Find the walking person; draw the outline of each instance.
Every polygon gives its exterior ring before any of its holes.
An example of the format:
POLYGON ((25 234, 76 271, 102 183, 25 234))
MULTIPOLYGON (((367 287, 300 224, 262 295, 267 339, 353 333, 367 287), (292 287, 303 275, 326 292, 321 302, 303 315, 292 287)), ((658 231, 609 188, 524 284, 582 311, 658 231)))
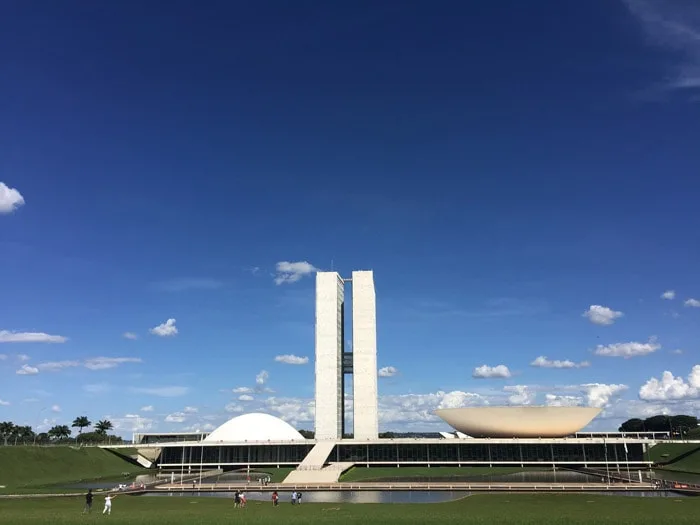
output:
POLYGON ((302 492, 297 492, 297 504, 300 505, 301 505, 302 499, 302 492))
POLYGON ((93 500, 93 496, 92 491, 90 488, 85 496, 85 504, 83 512, 83 514, 92 512, 91 511, 93 500))
POLYGON ((111 515, 112 504, 112 500, 117 496, 115 495, 108 494, 105 499, 105 505, 103 510, 103 514, 111 515))
POLYGON ((277 490, 272 493, 272 500, 273 506, 278 506, 278 500, 279 498, 277 490))
POLYGON ((297 492, 295 491, 293 491, 291 495, 291 501, 292 505, 295 505, 297 502, 297 492))

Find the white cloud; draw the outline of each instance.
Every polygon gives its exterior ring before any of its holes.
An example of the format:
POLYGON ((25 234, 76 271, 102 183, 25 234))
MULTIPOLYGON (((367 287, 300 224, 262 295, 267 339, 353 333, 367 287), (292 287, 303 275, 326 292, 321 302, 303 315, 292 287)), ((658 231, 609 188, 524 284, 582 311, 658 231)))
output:
POLYGON ((10 406, 11 403, 7 401, 0 399, 0 406, 10 406))
POLYGON ((138 339, 138 335, 136 333, 130 332, 124 332, 123 335, 123 337, 130 340, 134 340, 138 339))
POLYGON ((25 362, 30 360, 30 356, 29 356, 25 354, 18 354, 16 357, 18 361, 25 362))
POLYGON ((591 365, 588 361, 584 361, 577 363, 570 360, 551 360, 544 356, 539 356, 529 364, 534 367, 563 369, 578 368, 587 367, 591 365))
POLYGON ((155 424, 155 420, 141 416, 137 414, 126 414, 122 417, 114 416, 109 416, 105 417, 113 424, 113 429, 118 433, 146 432, 154 430, 155 424))
POLYGON ((0 343, 65 343, 68 339, 67 337, 58 335, 52 335, 41 332, 13 332, 6 330, 0 330, 0 343))
POLYGON ((587 311, 582 316, 588 318, 591 323, 604 326, 611 325, 619 318, 625 315, 620 311, 615 311, 607 307, 599 305, 591 305, 587 311))
POLYGON ((145 412, 153 412, 154 410, 154 406, 152 405, 148 405, 140 408, 140 411, 145 412))
POLYGON ((688 298, 683 304, 687 307, 700 308, 700 300, 699 300, 692 298, 688 298))
POLYGON ((150 329, 149 332, 160 337, 165 337, 174 336, 178 333, 178 329, 175 325, 176 319, 170 317, 167 321, 157 326, 150 329))
POLYGON ((676 349, 671 352, 672 353, 676 355, 680 355, 684 353, 682 349, 676 349))
POLYGON ((239 402, 240 401, 247 402, 253 401, 254 399, 254 397, 250 395, 246 394, 243 394, 238 397, 239 402))
POLYGON ((16 374, 21 375, 34 375, 39 373, 39 372, 38 368, 25 364, 20 369, 16 371, 16 374))
POLYGON ((224 408, 225 411, 231 413, 240 413, 244 411, 245 409, 242 405, 235 403, 228 403, 224 408))
POLYGON ((0 354, 0 361, 5 360, 9 357, 8 356, 4 354, 0 354))
POLYGON ((305 277, 318 271, 318 269, 311 264, 305 261, 294 262, 282 261, 276 264, 276 275, 274 280, 275 284, 279 285, 287 283, 294 283, 305 277))
POLYGON ((253 393, 254 391, 254 389, 249 387, 237 387, 232 390, 233 393, 253 393))
POLYGON ((55 413, 59 413, 62 411, 60 406, 56 404, 55 404, 51 407, 51 411, 55 413))
POLYGON ((510 371, 507 366, 503 365, 498 365, 494 367, 483 365, 473 369, 472 377, 477 378, 508 378, 512 375, 510 371))
POLYGON ((550 394, 546 394, 545 399, 545 403, 547 406, 564 407, 580 406, 583 402, 583 398, 579 396, 560 395, 550 394))
POLYGON ((656 378, 649 379, 639 390, 639 399, 646 401, 670 401, 694 399, 700 397, 700 365, 694 365, 686 381, 681 377, 676 377, 669 371, 664 371, 660 380, 656 378))
POLYGON ((190 406, 186 406, 185 408, 184 406, 183 412, 187 414, 194 414, 199 412, 199 409, 195 407, 190 406))
POLYGON ((600 408, 605 407, 613 397, 627 390, 629 386, 622 384, 611 384, 592 383, 588 384, 580 385, 585 393, 586 403, 588 406, 600 408))
POLYGON ((4 182, 0 182, 0 214, 7 214, 11 213, 26 203, 21 193, 17 189, 8 187, 4 182))
POLYGON ((398 369, 392 366, 385 366, 387 367, 383 367, 378 370, 378 376, 381 377, 392 377, 398 374, 398 369))
POLYGON ((101 370, 113 368, 125 363, 140 363, 143 361, 139 358, 131 357, 97 357, 93 358, 85 359, 84 366, 91 370, 101 370))
POLYGON ((661 298, 667 300, 672 300, 675 298, 676 294, 674 290, 668 290, 661 294, 661 298))
POLYGON ((77 367, 81 365, 80 361, 68 360, 63 360, 65 361, 46 362, 38 364, 37 367, 40 371, 56 372, 63 369, 71 367, 77 367))
POLYGON ((283 398, 271 397, 264 401, 264 410, 284 420, 293 426, 298 427, 314 420, 314 404, 312 401, 296 398, 283 398))
POLYGON ((514 385, 512 386, 507 386, 503 388, 504 391, 513 393, 508 398, 508 403, 514 405, 530 405, 536 400, 536 393, 529 389, 529 387, 525 385, 514 385))
POLYGON ((187 414, 183 412, 174 412, 176 413, 168 414, 165 418, 165 422, 174 423, 180 423, 184 422, 187 418, 187 414))
POLYGON ((631 357, 647 355, 652 353, 661 348, 661 345, 657 343, 655 338, 652 337, 647 343, 633 342, 618 343, 607 345, 598 345, 595 351, 596 355, 608 357, 622 357, 626 359, 631 357))
MULTIPOLYGON (((622 0, 630 12, 638 21, 646 36, 656 45, 677 52, 677 59, 673 61, 673 71, 670 79, 663 82, 661 88, 667 90, 680 90, 695 94, 700 87, 700 7, 695 1, 669 0, 622 0)), ((664 79, 669 76, 663 74, 664 79)))
POLYGON ((257 373, 255 380, 256 384, 260 386, 264 385, 269 377, 269 373, 265 370, 262 370, 258 375, 257 373))
POLYGON ((305 356, 304 357, 288 354, 285 355, 280 355, 276 356, 274 360, 281 363, 293 365, 303 365, 309 363, 309 358, 305 356))
POLYGON ((131 388, 130 390, 132 393, 162 397, 177 397, 185 395, 189 392, 190 388, 183 386, 167 386, 165 387, 147 387, 131 388))

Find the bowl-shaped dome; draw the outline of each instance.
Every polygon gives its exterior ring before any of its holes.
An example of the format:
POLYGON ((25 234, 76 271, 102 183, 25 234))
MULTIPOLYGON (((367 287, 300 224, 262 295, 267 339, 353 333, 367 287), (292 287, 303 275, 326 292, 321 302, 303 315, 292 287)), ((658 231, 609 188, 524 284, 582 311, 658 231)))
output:
POLYGON ((540 437, 556 438, 569 436, 579 431, 598 415, 601 409, 587 407, 503 406, 501 407, 479 407, 440 409, 436 410, 436 414, 456 430, 473 437, 527 438, 540 437))
POLYGON ((204 441, 209 442, 283 441, 302 441, 306 439, 293 427, 281 419, 271 415, 262 413, 250 413, 233 418, 217 428, 206 437, 204 441))

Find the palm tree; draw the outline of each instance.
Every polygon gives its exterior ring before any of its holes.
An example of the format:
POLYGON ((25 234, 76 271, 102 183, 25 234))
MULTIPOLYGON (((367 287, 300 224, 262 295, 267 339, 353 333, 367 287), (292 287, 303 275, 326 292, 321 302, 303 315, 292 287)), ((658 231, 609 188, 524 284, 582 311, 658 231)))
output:
POLYGON ((102 435, 106 435, 107 432, 113 428, 113 424, 108 420, 100 420, 95 426, 95 430, 97 434, 102 435))
POLYGON ((83 428, 87 428, 91 425, 91 421, 86 417, 88 416, 78 416, 80 417, 76 417, 72 424, 72 427, 77 427, 79 430, 79 434, 81 434, 83 428))
POLYGON ((16 439, 20 440, 24 443, 30 442, 35 438, 35 434, 31 426, 18 426, 15 430, 16 439))
POLYGON ((4 441, 4 445, 7 446, 10 438, 15 432, 16 427, 11 421, 0 422, 0 435, 4 441))
POLYGON ((70 428, 66 425, 57 425, 48 430, 48 434, 52 439, 59 440, 66 438, 70 436, 71 432, 70 428))

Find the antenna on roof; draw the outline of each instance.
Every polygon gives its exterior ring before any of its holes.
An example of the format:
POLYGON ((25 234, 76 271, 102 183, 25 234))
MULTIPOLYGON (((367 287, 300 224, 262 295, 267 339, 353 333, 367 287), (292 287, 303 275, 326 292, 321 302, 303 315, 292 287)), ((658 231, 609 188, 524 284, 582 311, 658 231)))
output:
POLYGON ((334 267, 334 262, 332 258, 331 260, 331 271, 333 271, 334 267))

